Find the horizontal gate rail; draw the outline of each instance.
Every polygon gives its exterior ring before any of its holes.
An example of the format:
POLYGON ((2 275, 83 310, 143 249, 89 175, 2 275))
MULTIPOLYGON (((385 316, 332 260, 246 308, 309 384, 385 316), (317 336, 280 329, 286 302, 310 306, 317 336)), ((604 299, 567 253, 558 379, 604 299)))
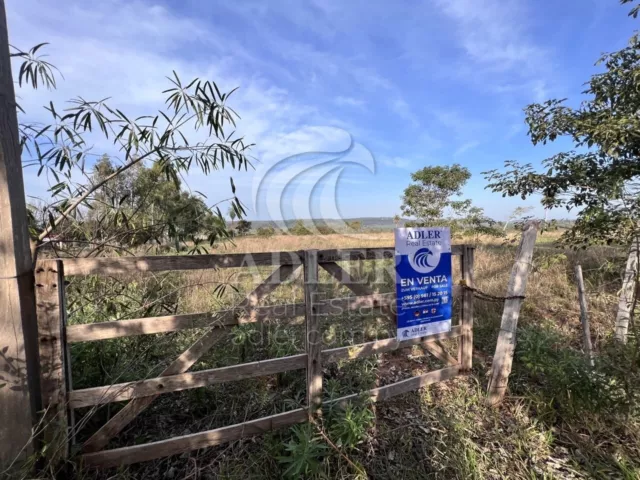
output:
POLYGON ((216 429, 172 438, 165 440, 127 447, 113 449, 81 455, 83 465, 98 467, 112 467, 131 464, 191 451, 265 433, 280 428, 307 421, 308 416, 306 407, 299 409, 216 429))
POLYGON ((98 405, 137 398, 150 396, 206 386, 225 382, 234 381, 268 375, 305 368, 307 357, 306 353, 290 356, 247 363, 199 371, 159 377, 143 380, 77 390, 69 392, 69 404, 71 408, 77 408, 98 405))
POLYGON ((305 303, 296 303, 294 304, 283 304, 250 308, 238 308, 218 311, 214 313, 209 312, 203 313, 182 314, 156 317, 148 317, 135 319, 71 325, 67 326, 67 339, 69 343, 85 342, 140 335, 163 333, 196 328, 218 328, 247 323, 261 322, 270 318, 286 319, 305 315, 305 303), (237 317, 231 314, 239 314, 237 317))
POLYGON ((451 379, 460 375, 461 369, 459 365, 455 365, 426 373, 418 376, 413 377, 380 387, 375 388, 361 393, 353 394, 324 402, 331 404, 331 403, 344 404, 347 402, 358 399, 366 399, 375 402, 383 401, 395 396, 412 391, 431 384, 451 379))
POLYGON ((86 258, 64 258, 65 276, 90 275, 99 275, 103 276, 170 271, 231 268, 278 265, 300 265, 302 261, 299 252, 291 251, 287 252, 274 252, 201 255, 148 256, 142 257, 108 257, 86 258))
POLYGON ((414 338, 398 342, 397 338, 392 338, 364 343, 356 345, 323 350, 322 355, 323 362, 336 362, 342 360, 348 360, 360 358, 392 351, 419 344, 432 342, 445 339, 453 339, 461 336, 462 328, 457 325, 452 327, 451 331, 418 338, 414 338))

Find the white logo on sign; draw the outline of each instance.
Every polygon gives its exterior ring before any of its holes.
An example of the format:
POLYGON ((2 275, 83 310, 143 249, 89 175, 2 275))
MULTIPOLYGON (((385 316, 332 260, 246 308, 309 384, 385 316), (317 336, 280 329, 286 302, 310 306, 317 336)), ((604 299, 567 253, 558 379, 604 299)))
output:
POLYGON ((415 271, 425 274, 432 272, 438 265, 440 260, 441 252, 439 249, 434 251, 431 249, 426 247, 417 250, 414 254, 409 256, 409 260, 410 264, 415 271))

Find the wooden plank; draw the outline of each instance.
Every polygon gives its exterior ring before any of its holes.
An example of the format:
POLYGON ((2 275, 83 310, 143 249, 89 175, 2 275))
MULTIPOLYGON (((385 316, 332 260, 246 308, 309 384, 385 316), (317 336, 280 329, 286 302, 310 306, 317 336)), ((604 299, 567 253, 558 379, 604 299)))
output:
MULTIPOLYGON (((83 451, 88 452, 96 451, 101 449, 140 413, 152 403, 156 396, 150 396, 132 400, 86 441, 83 447, 83 451)), ((175 360, 162 372, 160 376, 174 375, 186 372, 196 362, 211 348, 223 338, 219 329, 212 329, 193 344, 179 357, 175 360)), ((237 308, 257 307, 259 301, 265 297, 279 286, 281 282, 289 278, 298 267, 297 265, 284 265, 279 267, 238 305, 237 308)))
POLYGON ((396 350, 402 348, 438 340, 455 338, 461 336, 461 327, 458 325, 452 327, 450 332, 439 333, 425 337, 410 339, 398 342, 397 338, 393 338, 382 340, 369 342, 358 345, 329 349, 322 351, 323 362, 328 363, 335 362, 340 360, 355 359, 396 350))
POLYGON ((374 294, 371 288, 367 283, 357 281, 345 270, 334 262, 321 263, 322 268, 328 272, 335 279, 354 293, 361 296, 374 294))
POLYGON ((318 313, 317 297, 318 293, 318 250, 307 250, 304 254, 304 290, 306 309, 306 333, 305 340, 307 355, 307 394, 308 414, 311 419, 318 415, 321 410, 322 402, 322 341, 321 328, 318 313))
POLYGON ((577 283, 580 308, 580 316, 583 334, 583 342, 585 353, 592 367, 595 366, 591 338, 588 314, 588 308, 581 265, 575 265, 575 274, 577 283))
MULTIPOLYGON (((321 265, 323 269, 330 273, 332 277, 345 286, 355 294, 361 296, 365 296, 375 294, 375 293, 371 286, 365 283, 356 281, 350 274, 337 264, 333 262, 322 263, 321 265)), ((383 316, 392 321, 395 321, 395 314, 393 309, 394 305, 390 305, 379 308, 379 313, 383 316)))
POLYGON ((4 0, 0 4, 0 264, 0 371, 2 376, 0 392, 0 471, 11 477, 11 472, 3 472, 11 465, 17 467, 33 453, 32 428, 37 418, 37 412, 41 409, 37 327, 33 269, 23 177, 20 140, 16 110, 16 102, 12 72, 4 0))
POLYGON ((240 380, 305 368, 307 364, 307 353, 290 356, 253 362, 230 366, 168 376, 164 376, 138 381, 84 389, 69 392, 69 404, 71 408, 78 408, 97 405, 179 391, 195 388, 199 388, 220 383, 240 380))
POLYGON ((241 253, 230 254, 198 255, 151 256, 141 257, 114 257, 92 258, 67 258, 63 259, 65 266, 65 274, 69 276, 94 274, 103 276, 114 275, 127 275, 148 272, 157 272, 179 270, 191 270, 248 267, 270 265, 298 265, 302 263, 299 251, 283 252, 241 253))
MULTIPOLYGON (((462 334, 459 345, 458 359, 461 366, 464 371, 470 371, 472 367, 473 347, 473 312, 474 292, 469 289, 464 289, 462 295, 462 315, 461 320, 462 330, 462 334)), ((466 285, 472 288, 474 287, 474 248, 465 244, 462 248, 463 252, 461 258, 461 271, 463 279, 466 285)))
POLYGON ((39 349, 41 369, 41 389, 44 413, 43 421, 44 429, 43 434, 44 440, 48 446, 47 451, 48 460, 55 464, 68 456, 68 431, 66 375, 64 335, 64 282, 63 263, 58 260, 44 260, 38 262, 35 269, 36 301, 36 307, 38 326, 39 349))
POLYGON ((423 347, 430 353, 445 364, 448 365, 455 365, 459 364, 459 360, 454 357, 447 351, 445 347, 440 340, 427 340, 422 343, 423 347))
POLYGON ((167 456, 174 455, 209 447, 272 431, 286 426, 306 422, 308 413, 305 408, 295 410, 208 431, 176 437, 161 441, 81 455, 81 461, 85 466, 107 468, 148 461, 167 456))
POLYGON ((395 292, 389 293, 378 293, 369 295, 354 297, 344 297, 325 300, 319 303, 317 313, 323 315, 338 314, 342 313, 346 310, 363 310, 384 307, 395 307, 395 292))
POLYGON ((383 401, 398 395, 413 391, 425 386, 457 377, 461 373, 459 365, 455 365, 404 380, 385 386, 372 389, 362 393, 349 395, 325 402, 327 403, 336 403, 342 405, 354 400, 368 397, 373 402, 383 401))
POLYGON ((371 260, 392 259, 395 257, 395 247, 382 247, 380 248, 341 249, 336 249, 318 250, 318 261, 320 264, 325 263, 331 263, 339 261, 371 260))
POLYGON ((86 324, 71 325, 67 326, 67 342, 72 343, 94 341, 131 336, 172 332, 186 329, 203 328, 219 328, 243 323, 262 322, 273 318, 284 319, 305 315, 305 303, 299 303, 256 307, 252 309, 238 308, 213 313, 209 312, 153 317, 86 324))
MULTIPOLYGON (((320 264, 342 261, 369 260, 395 259, 395 247, 390 246, 388 247, 362 248, 358 249, 330 249, 318 251, 318 260, 320 264)), ((452 245, 452 255, 462 255, 462 245, 452 245)))
POLYGON ((516 341, 517 324, 520 310, 526 290, 527 282, 533 256, 533 252, 537 235, 538 222, 528 222, 524 228, 521 241, 511 273, 507 291, 506 297, 513 297, 505 300, 504 308, 495 353, 493 359, 491 377, 489 381, 487 403, 492 406, 500 403, 504 397, 508 384, 508 380, 511 370, 516 341))
POLYGON ((628 328, 633 316, 633 311, 636 289, 638 284, 640 264, 640 236, 635 236, 630 246, 624 273, 622 285, 620 292, 618 307, 616 315, 615 332, 615 339, 622 343, 626 343, 628 334, 628 328))

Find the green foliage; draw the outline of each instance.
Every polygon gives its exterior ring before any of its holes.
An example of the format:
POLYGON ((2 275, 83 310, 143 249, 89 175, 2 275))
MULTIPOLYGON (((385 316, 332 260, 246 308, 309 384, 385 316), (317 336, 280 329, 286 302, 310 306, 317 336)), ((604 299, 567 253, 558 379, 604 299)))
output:
POLYGON ((311 235, 312 233, 305 225, 303 221, 301 220, 297 220, 294 225, 289 228, 289 233, 292 235, 311 235))
MULTIPOLYGON (((553 99, 542 103, 530 105, 524 110, 532 144, 552 142, 563 136, 573 141, 575 150, 555 154, 543 161, 543 171, 538 171, 530 164, 523 165, 512 161, 505 162, 506 169, 485 172, 489 188, 506 196, 519 196, 524 199, 533 194, 542 194, 544 207, 560 207, 577 211, 576 223, 563 236, 564 241, 574 246, 598 243, 616 243, 629 244, 640 223, 640 200, 638 179, 640 174, 640 137, 637 133, 640 129, 640 120, 637 114, 640 107, 640 92, 637 87, 640 64, 640 38, 635 34, 624 49, 603 55, 598 62, 605 70, 592 76, 584 93, 588 97, 575 108, 567 106, 564 100, 553 99)), ((632 16, 638 14, 635 6, 632 16)))
POLYGON ((32 88, 37 89, 39 80, 47 89, 56 88, 55 72, 58 71, 56 67, 44 59, 45 55, 38 55, 37 51, 49 43, 45 42, 37 45, 32 48, 27 52, 22 51, 14 48, 15 51, 10 54, 11 57, 15 57, 23 59, 18 75, 18 85, 31 84, 32 88))
MULTIPOLYGON (((615 413, 627 396, 623 386, 625 382, 618 375, 612 376, 608 360, 599 361, 596 369, 591 368, 587 358, 579 352, 566 346, 566 341, 559 335, 551 330, 537 327, 522 330, 519 336, 516 354, 519 375, 527 375, 527 383, 536 382, 544 393, 544 398, 539 406, 541 414, 562 417, 566 419, 590 412, 598 412, 604 410, 615 413)), ((516 387, 522 380, 521 376, 515 383, 516 387)))
POLYGON ((418 219, 419 224, 425 226, 433 225, 446 216, 455 215, 470 204, 469 200, 461 201, 453 200, 451 197, 462 194, 462 188, 471 176, 468 169, 458 164, 448 166, 442 166, 426 167, 411 174, 412 184, 404 190, 402 209, 402 214, 418 219))
MULTIPOLYGON (((471 200, 456 200, 452 197, 462 195, 462 189, 471 176, 467 168, 455 164, 450 166, 444 166, 426 167, 412 174, 411 177, 414 183, 405 189, 402 208, 403 215, 415 217, 415 221, 406 222, 406 226, 450 226, 453 235, 460 234, 473 235, 478 240, 479 235, 486 235, 498 237, 504 235, 494 220, 485 215, 482 208, 473 206, 471 200)), ((401 220, 399 216, 395 216, 396 225, 401 220)))
POLYGON ((362 230, 362 222, 357 220, 352 220, 354 221, 348 221, 347 224, 347 228, 355 232, 358 232, 362 230))
MULTIPOLYGON (((104 219, 93 215, 103 232, 107 225, 117 226, 115 236, 108 239, 82 238, 82 245, 92 256, 105 248, 126 249, 130 244, 120 245, 122 227, 129 228, 130 235, 142 237, 138 233, 145 222, 134 221, 123 206, 131 206, 132 191, 122 192, 120 186, 112 187, 112 183, 126 184, 129 180, 121 180, 137 167, 150 166, 148 174, 162 177, 175 184, 174 197, 184 197, 166 217, 166 229, 177 244, 198 240, 193 234, 196 229, 195 224, 206 218, 206 239, 210 244, 229 235, 222 214, 216 205, 213 212, 194 196, 180 191, 180 176, 196 167, 206 174, 227 166, 236 169, 246 169, 249 164, 247 154, 252 145, 226 131, 234 128, 237 115, 229 106, 231 93, 221 92, 215 82, 196 78, 185 84, 174 71, 166 94, 165 108, 158 112, 134 117, 109 104, 109 99, 90 101, 80 97, 70 100, 66 109, 58 109, 51 101, 46 108, 51 117, 49 125, 24 122, 20 116, 20 141, 25 166, 39 166, 38 175, 45 174, 56 181, 49 191, 52 199, 40 206, 40 216, 32 225, 36 241, 41 243, 55 231, 76 240, 77 231, 92 232, 82 226, 86 213, 96 209, 108 212, 104 219), (109 166, 94 164, 95 151, 92 144, 110 141, 121 156, 109 166), (204 132, 206 141, 187 140, 190 135, 201 136, 204 132), (109 195, 104 189, 110 189, 119 195, 109 195)), ((55 67, 43 59, 42 43, 27 52, 16 49, 12 56, 23 59, 17 76, 19 84, 26 83, 37 89, 41 84, 48 88, 56 88, 55 67)), ((233 196, 229 202, 235 215, 239 218, 246 212, 236 195, 236 189, 232 178, 230 184, 233 196)), ((199 251, 205 248, 197 243, 191 251, 199 251)), ((74 255, 81 255, 79 245, 75 245, 74 255)), ((132 209, 136 215, 141 210, 132 209)))
POLYGON ((325 224, 318 224, 320 225, 316 225, 317 232, 321 235, 329 235, 334 234, 336 233, 334 229, 325 224))
POLYGON ((328 416, 328 433, 333 442, 339 447, 344 447, 352 449, 366 438, 367 432, 373 425, 375 419, 375 415, 369 406, 350 403, 344 408, 333 408, 328 416))
POLYGON ((515 222, 523 222, 529 219, 527 215, 533 208, 532 206, 522 206, 514 209, 512 213, 509 216, 508 220, 504 223, 503 230, 506 231, 510 223, 515 222))
MULTIPOLYGON (((92 208, 87 211, 83 219, 58 225, 63 229, 65 239, 86 244, 114 246, 123 250, 151 243, 159 245, 169 242, 176 244, 176 249, 180 250, 180 245, 190 241, 196 248, 203 239, 207 239, 212 235, 217 238, 227 238, 228 234, 223 219, 212 213, 201 197, 181 190, 180 183, 166 178, 159 166, 155 163, 151 168, 138 164, 114 178, 95 191, 92 208)), ((117 169, 109 157, 105 156, 95 164, 92 181, 97 183, 113 174, 117 169)))
POLYGON ((300 478, 308 478, 319 472, 323 458, 328 455, 328 447, 316 431, 314 426, 308 423, 291 427, 292 438, 284 446, 284 453, 277 457, 278 462, 284 467, 283 476, 287 478, 297 479, 300 478))
POLYGON ((242 219, 237 222, 237 223, 235 227, 235 231, 238 236, 242 236, 247 235, 250 231, 252 227, 251 222, 250 222, 246 220, 242 219))
POLYGON ((472 206, 467 209, 464 217, 459 220, 460 225, 459 228, 467 235, 472 235, 477 243, 481 235, 496 237, 503 237, 504 233, 503 229, 499 228, 497 222, 484 214, 484 210, 481 208, 472 206))
POLYGON ((246 362, 248 357, 250 354, 252 346, 256 343, 256 338, 258 334, 258 331, 255 324, 247 323, 248 324, 238 325, 233 328, 231 332, 232 343, 237 347, 240 363, 246 362))
POLYGON ((266 226, 264 227, 260 227, 256 230, 256 234, 260 237, 267 238, 269 238, 275 235, 276 231, 274 227, 270 226, 266 226))
MULTIPOLYGON (((640 11, 640 5, 635 5, 629 13, 629 17, 630 16, 634 18, 637 18, 638 14, 640 11)), ((626 4, 635 2, 637 0, 620 0, 621 5, 622 4, 626 4)))

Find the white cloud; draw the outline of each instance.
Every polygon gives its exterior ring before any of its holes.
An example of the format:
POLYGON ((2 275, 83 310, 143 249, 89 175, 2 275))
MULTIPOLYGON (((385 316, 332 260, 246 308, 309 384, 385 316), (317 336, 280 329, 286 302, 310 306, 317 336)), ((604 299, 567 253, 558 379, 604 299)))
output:
POLYGON ((471 59, 478 63, 495 70, 504 70, 516 68, 525 68, 530 71, 534 71, 539 68, 546 55, 544 50, 528 39, 525 26, 528 20, 528 12, 523 3, 518 0, 437 0, 436 3, 443 12, 454 21, 457 26, 457 34, 460 42, 471 59))
POLYGON ((344 96, 338 96, 334 99, 334 103, 339 106, 345 106, 359 108, 361 109, 364 108, 365 104, 364 100, 358 99, 352 97, 344 96))
POLYGON ((401 97, 397 97, 391 103, 391 109, 400 117, 404 120, 408 122, 413 128, 417 128, 420 126, 420 122, 416 114, 412 110, 411 106, 401 97))
POLYGON ((456 158, 473 149, 480 145, 480 142, 475 141, 471 141, 463 144, 455 150, 454 155, 453 153, 454 158, 456 158))
POLYGON ((388 166, 397 168, 407 170, 412 168, 412 161, 407 158, 398 156, 379 156, 378 161, 383 164, 388 166))
MULTIPOLYGON (((246 62, 254 61, 252 55, 229 39, 229 44, 224 44, 197 20, 181 16, 163 7, 137 2, 110 0, 96 4, 79 4, 72 2, 51 3, 32 0, 8 4, 8 15, 12 43, 24 49, 43 41, 50 41, 47 52, 64 77, 59 80, 57 90, 21 88, 18 92, 20 103, 27 113, 22 119, 26 121, 48 122, 51 118, 42 107, 52 100, 61 111, 66 100, 79 96, 91 101, 111 96, 110 104, 133 116, 154 114, 163 107, 166 95, 161 92, 170 86, 166 78, 174 69, 185 82, 197 77, 214 80, 224 92, 238 86, 239 90, 232 95, 230 105, 242 116, 238 123, 238 134, 246 136, 247 141, 259 145, 254 152, 257 157, 278 156, 283 146, 277 142, 283 133, 293 131, 307 122, 317 122, 321 115, 315 106, 301 103, 292 97, 287 90, 254 73, 246 74, 246 62), (240 60, 231 59, 227 56, 229 45, 240 60)), ((230 171, 207 176, 194 171, 185 177, 191 188, 206 193, 211 203, 229 196, 229 176, 233 174, 239 185, 251 186, 252 172, 234 173, 230 171)), ((27 169, 24 176, 28 195, 45 195, 46 179, 36 176, 36 169, 27 169)), ((110 142, 96 135, 94 139, 96 154, 108 153, 117 156, 117 151, 110 142)), ((251 193, 239 192, 248 201, 251 193)))

